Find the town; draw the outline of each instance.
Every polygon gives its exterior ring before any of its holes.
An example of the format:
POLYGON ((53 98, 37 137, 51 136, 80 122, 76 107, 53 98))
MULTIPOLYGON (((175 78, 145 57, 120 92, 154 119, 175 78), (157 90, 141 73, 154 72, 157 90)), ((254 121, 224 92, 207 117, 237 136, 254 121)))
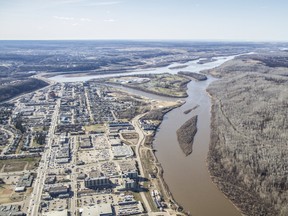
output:
POLYGON ((54 83, 37 91, 20 96, 0 105, 1 119, 0 138, 1 154, 1 163, 0 170, 1 186, 0 215, 41 215, 50 216, 79 215, 83 216, 94 215, 174 215, 180 208, 166 195, 164 183, 158 177, 157 160, 146 142, 146 136, 151 136, 159 124, 158 120, 147 120, 141 119, 147 112, 163 107, 163 103, 127 93, 113 87, 90 81, 88 82, 64 83, 54 83))

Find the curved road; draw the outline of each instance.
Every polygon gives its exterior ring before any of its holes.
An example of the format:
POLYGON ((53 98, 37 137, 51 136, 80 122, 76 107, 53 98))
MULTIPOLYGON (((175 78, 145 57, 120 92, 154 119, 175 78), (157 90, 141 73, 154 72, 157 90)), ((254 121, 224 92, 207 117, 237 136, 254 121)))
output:
MULTIPOLYGON (((139 115, 132 119, 132 125, 134 126, 135 130, 138 133, 139 137, 138 142, 136 148, 135 155, 136 153, 136 158, 138 165, 140 173, 144 178, 144 170, 141 162, 140 153, 140 148, 143 144, 144 146, 145 139, 145 135, 139 124, 139 119, 145 115, 146 113, 143 114, 139 115)), ((148 202, 144 192, 140 192, 141 197, 145 205, 146 209, 148 213, 152 212, 151 207, 148 202)))

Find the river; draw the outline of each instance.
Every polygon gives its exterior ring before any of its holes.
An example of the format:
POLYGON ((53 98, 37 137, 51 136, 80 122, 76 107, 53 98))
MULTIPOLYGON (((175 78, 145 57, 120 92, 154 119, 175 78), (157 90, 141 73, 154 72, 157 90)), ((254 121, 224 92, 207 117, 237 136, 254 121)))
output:
MULTIPOLYGON (((188 84, 188 88, 187 92, 189 96, 185 99, 186 103, 182 106, 173 110, 165 115, 164 119, 157 131, 153 144, 155 149, 157 150, 156 155, 164 170, 164 178, 172 193, 176 201, 183 206, 185 210, 190 211, 193 216, 208 216, 212 215, 231 216, 236 216, 241 215, 233 205, 212 182, 207 169, 206 162, 210 139, 210 122, 211 112, 210 114, 211 102, 206 90, 207 86, 216 79, 208 76, 208 80, 200 82, 192 81, 188 84), (194 115, 198 115, 198 131, 194 139, 193 151, 192 154, 186 157, 180 148, 177 140, 176 131, 182 124, 194 115), (183 112, 197 105, 200 107, 186 115, 183 112)), ((145 70, 136 74, 151 73, 164 73, 162 72, 176 73, 180 70, 198 72, 205 69, 213 68, 234 57, 218 57, 217 61, 204 64, 197 64, 197 61, 192 61, 184 64, 176 63, 167 67, 145 70), (175 70, 168 69, 178 65, 188 65, 188 67, 181 69, 175 70)), ((110 74, 109 75, 74 77, 68 77, 61 75, 50 78, 55 81, 66 82, 85 81, 94 78, 114 76, 110 74)), ((130 92, 142 95, 153 99, 168 100, 177 100, 177 99, 159 96, 132 89, 124 88, 130 92)), ((122 74, 115 74, 118 76, 124 75, 122 74)))
POLYGON ((210 110, 211 104, 210 99, 206 92, 206 87, 214 80, 210 78, 206 81, 202 82, 196 82, 192 81, 188 86, 188 92, 189 96, 183 106, 168 113, 165 117, 155 137, 154 148, 157 150, 156 155, 164 170, 164 178, 170 189, 176 201, 180 203, 185 209, 190 211, 193 216, 206 216, 215 215, 228 216, 241 215, 232 204, 229 200, 227 200, 224 196, 212 182, 207 169, 206 162, 210 139, 210 110), (186 157, 180 148, 177 140, 176 131, 182 124, 194 115, 198 115, 198 131, 194 139, 193 150, 192 154, 186 157), (197 105, 201 105, 197 109, 186 115, 183 112, 197 105))

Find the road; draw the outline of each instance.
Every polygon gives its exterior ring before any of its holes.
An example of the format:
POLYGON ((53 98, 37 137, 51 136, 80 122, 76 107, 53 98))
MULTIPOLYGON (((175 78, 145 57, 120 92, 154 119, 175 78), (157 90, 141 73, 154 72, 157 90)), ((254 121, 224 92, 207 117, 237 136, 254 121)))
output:
POLYGON ((73 165, 71 170, 72 172, 71 186, 71 190, 73 191, 73 196, 72 196, 70 201, 71 203, 70 207, 71 215, 76 215, 77 207, 77 171, 76 173, 77 168, 75 165, 77 161, 77 157, 76 159, 77 153, 77 139, 77 138, 75 137, 71 138, 72 142, 71 141, 72 146, 71 144, 72 153, 71 151, 72 159, 72 163, 74 166, 73 165))
MULTIPOLYGON (((146 113, 139 115, 132 119, 132 124, 134 127, 136 132, 138 133, 139 137, 138 142, 137 144, 135 154, 136 152, 136 158, 138 165, 140 173, 144 178, 144 171, 143 166, 141 160, 140 154, 140 150, 141 146, 144 146, 145 140, 145 136, 144 132, 140 126, 139 123, 139 119, 145 115, 146 113)), ((145 206, 148 213, 150 213, 152 212, 151 207, 148 202, 144 192, 140 192, 140 194, 145 206)))
MULTIPOLYGON (((30 203, 29 206, 27 214, 29 215, 33 215, 34 216, 39 215, 39 209, 41 202, 41 198, 47 173, 49 161, 51 154, 52 146, 55 135, 54 134, 57 124, 58 117, 60 108, 60 105, 61 99, 57 99, 54 114, 53 112, 52 120, 48 135, 48 142, 46 146, 47 148, 43 154, 41 160, 39 164, 37 175, 37 178, 34 184, 33 191, 31 195, 30 203)), ((63 85, 59 93, 60 97, 63 91, 63 85)))
POLYGON ((89 95, 87 87, 85 87, 84 90, 85 90, 85 94, 83 95, 85 95, 86 105, 90 119, 91 122, 95 121, 94 120, 92 113, 91 108, 89 97, 89 95))
MULTIPOLYGON (((144 176, 144 169, 142 164, 141 161, 140 151, 144 146, 146 136, 144 132, 139 123, 139 119, 143 117, 146 113, 139 115, 132 119, 132 125, 134 126, 135 130, 138 134, 139 135, 139 139, 136 148, 136 159, 138 163, 139 169, 141 174, 144 176)), ((144 192, 140 192, 141 197, 143 201, 149 216, 155 216, 160 215, 167 216, 171 215, 168 211, 164 212, 152 212, 151 207, 146 197, 144 192)), ((160 180, 161 183, 163 188, 166 188, 163 186, 163 182, 160 180)), ((172 215, 176 214, 177 213, 173 211, 172 215)), ((178 214, 181 215, 183 214, 178 214)), ((171 197, 170 195, 169 197, 171 197)))

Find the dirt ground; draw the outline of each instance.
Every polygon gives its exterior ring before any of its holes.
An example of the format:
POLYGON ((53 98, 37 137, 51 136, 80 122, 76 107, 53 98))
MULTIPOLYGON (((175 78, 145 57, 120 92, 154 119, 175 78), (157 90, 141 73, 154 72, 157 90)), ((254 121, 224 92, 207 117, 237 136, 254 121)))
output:
POLYGON ((24 170, 25 166, 26 168, 27 162, 26 163, 20 162, 12 162, 14 163, 9 163, 5 164, 5 166, 3 170, 3 172, 11 172, 20 171, 24 170))
POLYGON ((3 204, 11 202, 11 199, 10 198, 14 191, 13 190, 13 186, 11 185, 1 185, 0 188, 0 204, 3 204))
POLYGON ((22 159, 16 159, 4 160, 0 160, 0 168, 1 166, 0 172, 14 172, 26 170, 31 170, 37 167, 37 163, 39 162, 40 158, 26 158, 22 159))
POLYGON ((121 133, 122 137, 129 142, 135 145, 137 144, 139 137, 137 133, 121 133))

